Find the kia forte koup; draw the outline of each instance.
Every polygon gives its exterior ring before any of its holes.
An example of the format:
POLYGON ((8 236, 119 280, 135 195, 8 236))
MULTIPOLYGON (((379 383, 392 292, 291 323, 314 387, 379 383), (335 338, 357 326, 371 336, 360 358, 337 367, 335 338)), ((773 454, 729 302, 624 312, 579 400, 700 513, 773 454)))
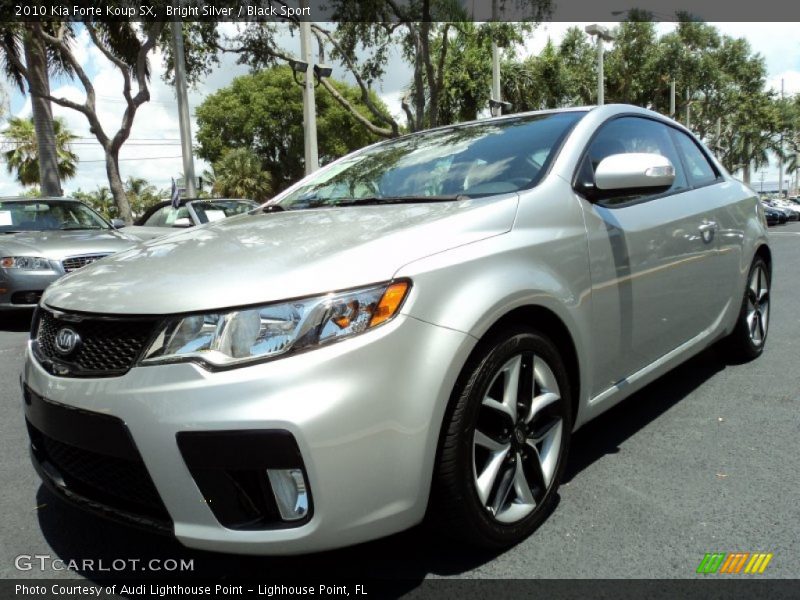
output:
POLYGON ((21 382, 33 462, 46 486, 63 499, 120 521, 168 532, 189 547, 238 553, 291 554, 353 544, 407 529, 428 517, 453 536, 478 546, 500 548, 519 542, 536 529, 554 505, 573 431, 715 341, 744 360, 757 357, 765 347, 770 313, 771 256, 764 213, 753 190, 735 180, 687 129, 659 114, 631 106, 609 105, 515 115, 421 132, 370 146, 326 166, 252 212, 201 226, 124 251, 61 279, 47 289, 36 311, 21 382))

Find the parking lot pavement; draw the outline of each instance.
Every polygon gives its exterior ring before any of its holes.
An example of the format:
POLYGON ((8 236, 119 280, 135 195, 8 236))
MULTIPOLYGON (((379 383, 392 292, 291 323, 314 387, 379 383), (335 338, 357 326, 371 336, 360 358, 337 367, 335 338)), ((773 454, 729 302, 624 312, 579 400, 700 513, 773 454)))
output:
MULTIPOLYGON (((451 546, 424 527, 358 547, 301 558, 236 557, 186 550, 173 540, 131 530, 63 506, 41 488, 28 460, 18 381, 29 314, 0 324, 0 511, 0 573, 1 577, 109 577, 110 573, 15 570, 17 554, 49 554, 54 558, 111 562, 116 559, 194 558, 194 575, 210 578, 309 576, 346 578, 383 577, 404 578, 410 589, 427 577, 506 578, 692 578, 705 552, 771 552, 775 555, 762 577, 796 577, 800 570, 800 526, 798 518, 800 435, 798 411, 800 404, 800 223, 771 229, 774 264, 771 327, 766 352, 757 362, 729 366, 715 348, 707 350, 576 433, 559 502, 552 515, 531 538, 503 554, 481 554, 451 546)), ((165 577, 170 573, 127 571, 133 577, 165 577)))

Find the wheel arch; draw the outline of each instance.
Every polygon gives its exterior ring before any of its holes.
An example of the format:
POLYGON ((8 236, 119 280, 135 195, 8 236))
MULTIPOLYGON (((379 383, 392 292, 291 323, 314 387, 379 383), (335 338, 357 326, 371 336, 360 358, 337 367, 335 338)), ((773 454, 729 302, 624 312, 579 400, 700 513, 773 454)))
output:
POLYGON ((516 326, 532 326, 555 344, 564 363, 569 379, 571 396, 570 401, 573 419, 573 423, 578 423, 578 412, 580 405, 581 383, 581 371, 580 362, 574 338, 567 325, 555 312, 544 306, 535 304, 527 304, 510 309, 486 328, 462 365, 450 394, 440 423, 433 468, 431 472, 431 483, 427 509, 430 510, 434 492, 436 488, 434 479, 436 472, 435 466, 440 460, 445 429, 450 421, 457 402, 458 391, 464 386, 472 368, 488 344, 492 343, 498 334, 504 330, 516 326))
POLYGON ((762 244, 758 246, 755 252, 755 256, 761 257, 766 263, 768 267, 770 276, 771 278, 773 265, 772 260, 772 255, 771 250, 766 243, 762 243, 762 244))

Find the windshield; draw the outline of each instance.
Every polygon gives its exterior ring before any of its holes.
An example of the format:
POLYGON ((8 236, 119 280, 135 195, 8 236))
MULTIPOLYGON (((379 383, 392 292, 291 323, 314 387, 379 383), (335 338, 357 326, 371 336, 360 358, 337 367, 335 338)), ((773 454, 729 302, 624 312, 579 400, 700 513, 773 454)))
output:
POLYGON ((412 201, 430 201, 483 196, 517 191, 535 186, 544 174, 555 150, 571 128, 585 113, 577 111, 534 115, 505 120, 483 122, 411 135, 370 148, 347 157, 314 175, 278 202, 281 209, 296 209, 341 205, 412 201))
POLYGON ((257 202, 246 200, 199 200, 190 203, 198 218, 201 223, 206 223, 245 213, 258 207, 257 202))
POLYGON ((66 230, 108 229, 109 225, 98 215, 80 202, 67 200, 32 200, 28 201, 0 202, 0 233, 7 232, 66 230))

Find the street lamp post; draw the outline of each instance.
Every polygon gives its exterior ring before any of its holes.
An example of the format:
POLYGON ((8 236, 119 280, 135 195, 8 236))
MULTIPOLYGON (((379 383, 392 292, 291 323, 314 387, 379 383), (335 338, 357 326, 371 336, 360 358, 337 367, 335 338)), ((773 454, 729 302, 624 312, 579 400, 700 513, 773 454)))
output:
POLYGON ((597 69, 598 73, 597 88, 597 102, 598 106, 604 105, 604 41, 613 41, 614 37, 608 28, 597 24, 592 24, 585 27, 586 33, 596 37, 597 49, 597 69))
POLYGON ((185 61, 182 26, 181 21, 177 20, 171 23, 173 38, 174 61, 175 67, 175 84, 178 104, 179 122, 186 196, 190 198, 196 197, 194 165, 191 142, 191 127, 185 71, 185 61))
POLYGON ((311 174, 319 168, 317 136, 314 79, 312 74, 313 64, 313 59, 311 47, 311 30, 309 21, 301 21, 299 25, 300 30, 301 58, 306 67, 303 85, 304 146, 305 168, 306 175, 311 174))

